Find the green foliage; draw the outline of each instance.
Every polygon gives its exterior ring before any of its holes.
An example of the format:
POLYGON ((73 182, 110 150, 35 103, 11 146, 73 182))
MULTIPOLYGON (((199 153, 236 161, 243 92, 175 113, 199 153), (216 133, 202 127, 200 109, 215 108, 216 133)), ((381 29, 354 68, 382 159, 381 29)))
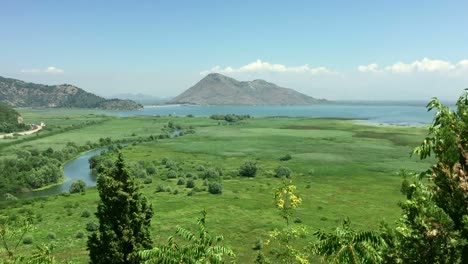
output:
POLYGON ((210 182, 208 185, 208 192, 212 194, 222 194, 223 188, 222 184, 219 182, 210 182))
POLYGON ((88 239, 88 246, 91 263, 138 263, 138 257, 134 254, 139 250, 151 248, 151 241, 149 229, 153 212, 150 204, 144 196, 139 192, 139 188, 133 177, 129 173, 124 161, 122 154, 119 152, 117 160, 115 164, 115 168, 104 173, 99 176, 97 186, 100 198, 96 215, 99 221, 99 231, 91 234, 88 239))
POLYGON ((257 164, 256 162, 252 161, 246 161, 239 169, 239 174, 240 176, 251 177, 255 177, 258 169, 257 164))
POLYGON ((202 217, 198 219, 198 232, 194 233, 187 229, 180 227, 177 228, 176 237, 169 237, 167 245, 163 245, 149 250, 140 251, 138 254, 144 262, 148 264, 155 263, 178 264, 179 263, 191 264, 204 263, 224 263, 226 257, 232 258, 236 256, 233 251, 228 247, 220 245, 218 244, 224 240, 222 235, 213 236, 207 231, 206 224, 206 211, 202 211, 202 217))
POLYGON ((82 193, 86 192, 86 184, 83 180, 79 180, 77 181, 72 183, 69 190, 70 193, 82 193))
POLYGON ((292 156, 289 154, 287 154, 279 158, 280 161, 287 161, 292 159, 292 156))
POLYGON ((173 179, 177 178, 177 172, 173 170, 169 170, 171 171, 168 171, 167 176, 168 179, 173 179))
POLYGON ((179 178, 177 182, 177 185, 185 185, 186 183, 184 178, 179 178))
POLYGON ((16 258, 15 254, 21 242, 25 243, 24 242, 25 240, 32 243, 32 237, 29 241, 25 235, 33 229, 32 219, 23 217, 19 218, 13 218, 4 216, 0 216, 0 239, 2 242, 0 246, 7 254, 8 258, 12 260, 16 258))
POLYGON ((29 236, 25 236, 22 241, 24 245, 25 244, 28 245, 33 243, 33 237, 29 236))
POLYGON ((214 120, 223 120, 229 123, 234 123, 245 119, 249 119, 250 117, 250 115, 244 115, 230 114, 224 115, 218 114, 215 114, 210 116, 210 118, 214 120))
POLYGON ((342 223, 341 227, 336 228, 335 232, 329 233, 319 230, 314 233, 318 241, 312 246, 312 251, 316 254, 324 257, 326 263, 350 263, 354 264, 363 263, 381 263, 382 259, 379 253, 378 249, 384 245, 383 239, 377 233, 370 231, 365 231, 359 232, 352 229, 349 219, 345 219, 342 223))
POLYGON ((220 174, 218 170, 212 168, 208 168, 208 169, 203 170, 200 176, 202 179, 210 181, 219 181, 220 179, 220 174))
POLYGON ((82 210, 81 217, 87 218, 91 216, 91 214, 88 210, 84 210, 83 212, 82 210))
POLYGON ((56 234, 52 232, 51 232, 47 234, 47 238, 52 240, 56 239, 56 234))
POLYGON ((12 132, 28 130, 30 128, 24 124, 17 121, 20 116, 18 112, 12 108, 4 104, 0 103, 0 133, 12 133, 12 132))
POLYGON ((281 178, 285 177, 286 178, 291 178, 292 171, 288 168, 287 167, 279 166, 275 171, 275 177, 281 178))
POLYGON ((0 159, 0 192, 9 193, 9 192, 13 193, 21 191, 23 188, 30 189, 35 189, 57 182, 62 179, 63 175, 61 167, 64 156, 69 156, 75 153, 75 149, 66 154, 60 150, 53 153, 47 151, 39 151, 35 149, 28 150, 17 150, 15 158, 8 158, 0 159))
POLYGON ((386 239, 391 246, 387 250, 388 262, 451 263, 468 263, 468 202, 468 88, 457 102, 455 111, 440 103, 437 99, 433 99, 427 106, 429 111, 433 109, 437 110, 433 124, 429 128, 429 135, 414 151, 422 160, 433 154, 438 161, 429 171, 413 176, 411 185, 405 178, 401 189, 406 195, 407 200, 400 205, 403 212, 395 230, 386 229, 386 239))
POLYGON ((192 179, 188 179, 186 183, 186 188, 194 188, 195 186, 195 181, 192 179))

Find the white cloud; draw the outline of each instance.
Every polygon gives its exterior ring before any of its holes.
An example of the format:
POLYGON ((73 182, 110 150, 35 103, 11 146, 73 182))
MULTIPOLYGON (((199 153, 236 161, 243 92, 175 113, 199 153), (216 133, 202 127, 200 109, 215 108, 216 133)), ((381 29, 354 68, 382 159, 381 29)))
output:
POLYGON ((378 64, 374 63, 367 65, 362 65, 358 66, 358 71, 363 72, 377 72, 379 71, 379 67, 378 64))
POLYGON ((263 72, 294 73, 307 73, 314 74, 331 73, 331 71, 325 67, 310 67, 309 65, 295 66, 287 66, 280 64, 273 64, 268 62, 264 62, 260 60, 245 65, 238 68, 234 68, 230 66, 223 68, 219 65, 207 70, 200 72, 201 75, 204 75, 215 72, 218 73, 233 73, 256 72, 263 72))
POLYGON ((32 68, 34 69, 23 69, 22 68, 21 73, 25 73, 42 74, 63 74, 64 72, 64 70, 53 66, 50 66, 44 69, 32 68))
POLYGON ((407 63, 401 62, 396 63, 387 67, 386 66, 386 70, 397 73, 425 72, 448 72, 456 69, 456 65, 455 65, 448 61, 439 60, 435 59, 424 58, 418 61, 418 60, 411 63, 407 63))
POLYGON ((453 63, 449 61, 435 59, 423 58, 423 59, 414 61, 409 63, 402 62, 398 62, 388 66, 381 68, 375 63, 367 65, 361 65, 357 67, 358 71, 363 72, 369 72, 373 73, 378 72, 388 72, 400 74, 406 74, 418 72, 423 73, 452 73, 459 74, 465 71, 468 71, 468 61, 467 59, 459 61, 458 63, 453 63))

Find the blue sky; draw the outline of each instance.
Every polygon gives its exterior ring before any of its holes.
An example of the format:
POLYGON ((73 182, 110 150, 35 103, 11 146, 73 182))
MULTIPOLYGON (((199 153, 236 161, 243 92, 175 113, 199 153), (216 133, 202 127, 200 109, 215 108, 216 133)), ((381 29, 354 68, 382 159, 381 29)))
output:
POLYGON ((85 1, 38 1, 2 0, 0 7, 0 75, 24 80, 50 84, 71 83, 98 94, 107 95, 126 92, 151 94, 157 96, 173 96, 191 86, 209 72, 215 71, 243 80, 262 78, 313 96, 335 99, 425 99, 434 96, 453 100, 468 84, 468 1, 460 1, 85 1))

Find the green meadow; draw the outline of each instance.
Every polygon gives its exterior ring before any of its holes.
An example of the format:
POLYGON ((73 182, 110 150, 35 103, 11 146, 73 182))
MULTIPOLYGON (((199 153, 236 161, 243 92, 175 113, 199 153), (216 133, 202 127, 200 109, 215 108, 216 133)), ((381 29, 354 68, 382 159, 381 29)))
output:
MULTIPOLYGON (((1 156, 7 156, 19 149, 62 149, 69 141, 81 145, 91 142, 98 142, 100 138, 128 139, 158 135, 169 122, 194 129, 195 133, 177 137, 129 145, 123 149, 123 154, 129 165, 141 162, 154 164, 157 171, 151 178, 151 182, 141 180, 142 192, 151 201, 154 211, 151 232, 155 244, 164 243, 169 235, 173 235, 177 226, 194 227, 201 210, 206 209, 208 213, 207 225, 210 231, 225 236, 225 244, 232 247, 239 263, 252 263, 257 253, 252 248, 258 239, 265 239, 267 232, 285 226, 274 204, 274 189, 281 185, 281 179, 274 177, 274 171, 279 166, 287 167, 293 171, 292 179, 303 202, 297 211, 296 220, 307 226, 310 232, 319 229, 331 230, 338 225, 342 219, 349 217, 357 229, 378 228, 379 223, 384 220, 391 225, 401 214, 397 204, 404 198, 400 193, 401 179, 397 172, 401 169, 420 171, 428 169, 432 160, 420 161, 417 157, 410 157, 411 150, 423 140, 427 132, 427 128, 371 125, 349 120, 301 118, 252 118, 232 124, 203 117, 135 117, 123 118, 107 116, 100 112, 88 110, 19 109, 27 123, 44 121, 48 127, 38 134, 0 141, 1 156), (176 165, 178 178, 184 178, 187 173, 199 175, 200 167, 221 169, 222 173, 223 193, 217 196, 204 191, 203 180, 195 179, 196 185, 201 191, 189 194, 190 190, 183 185, 177 185, 178 179, 166 179, 167 169, 163 164, 162 159, 172 160, 176 165), (238 175, 238 168, 248 159, 257 162, 259 170, 255 178, 246 178, 238 175), (292 158, 286 162, 279 159, 289 153, 292 158), (157 188, 162 186, 168 191, 156 192, 157 188)), ((2 202, 1 214, 16 215, 32 215, 35 220, 35 228, 29 235, 34 243, 20 246, 20 252, 26 253, 42 243, 55 243, 54 254, 60 259, 72 260, 78 263, 88 263, 88 253, 86 249, 87 222, 97 221, 93 215, 99 198, 95 188, 89 188, 85 194, 58 195, 39 199, 10 202, 2 202), (83 211, 91 211, 91 217, 81 217, 83 211), (77 232, 84 232, 84 238, 77 238, 77 232)))

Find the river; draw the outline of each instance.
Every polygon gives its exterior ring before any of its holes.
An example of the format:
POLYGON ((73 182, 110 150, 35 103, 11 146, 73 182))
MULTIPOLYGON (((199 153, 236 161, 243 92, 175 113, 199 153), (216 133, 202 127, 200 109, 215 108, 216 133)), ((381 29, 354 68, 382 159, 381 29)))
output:
POLYGON ((18 195, 19 198, 31 198, 54 195, 66 192, 68 192, 70 187, 72 183, 78 180, 83 180, 87 185, 87 187, 91 187, 96 185, 96 178, 93 176, 89 167, 89 159, 93 156, 97 155, 107 149, 107 147, 102 148, 93 150, 83 153, 76 158, 68 162, 64 166, 64 172, 65 180, 62 184, 55 185, 49 188, 41 190, 23 193, 18 195))

